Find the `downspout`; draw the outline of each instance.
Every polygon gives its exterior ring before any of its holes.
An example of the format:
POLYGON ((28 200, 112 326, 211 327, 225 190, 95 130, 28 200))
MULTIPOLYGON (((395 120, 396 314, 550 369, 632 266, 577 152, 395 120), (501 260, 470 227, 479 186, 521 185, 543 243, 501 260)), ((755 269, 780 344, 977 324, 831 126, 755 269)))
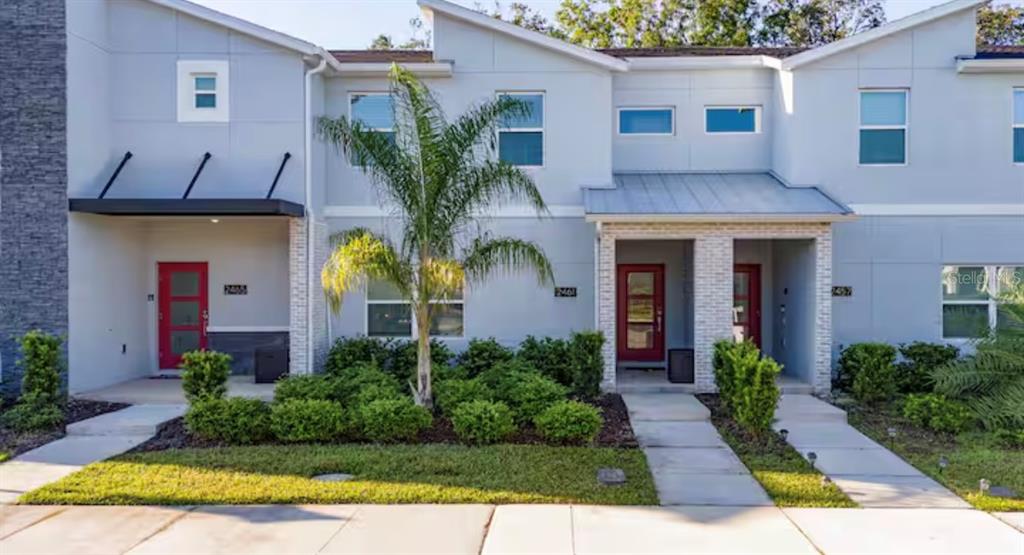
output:
POLYGON ((314 371, 314 365, 313 292, 313 284, 315 249, 315 220, 312 202, 312 128, 311 87, 313 75, 321 73, 327 67, 327 59, 324 54, 320 54, 320 63, 314 68, 305 71, 305 80, 304 121, 305 128, 304 153, 304 188, 306 227, 307 257, 306 280, 307 290, 306 311, 307 343, 307 365, 306 372, 311 375, 314 371))

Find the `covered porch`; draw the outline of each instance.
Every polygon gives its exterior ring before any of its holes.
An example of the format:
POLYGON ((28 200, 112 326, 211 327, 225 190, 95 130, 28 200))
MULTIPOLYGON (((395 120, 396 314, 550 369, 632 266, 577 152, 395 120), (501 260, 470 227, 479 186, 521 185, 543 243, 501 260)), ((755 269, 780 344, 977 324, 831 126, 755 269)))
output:
POLYGON ((715 390, 712 363, 713 344, 720 339, 749 339, 784 366, 782 384, 790 391, 825 393, 830 389, 831 347, 831 221, 849 217, 848 211, 814 188, 788 188, 769 174, 619 174, 614 189, 588 189, 584 195, 589 219, 597 223, 597 324, 606 337, 604 387, 609 390, 666 389, 706 392, 715 390))

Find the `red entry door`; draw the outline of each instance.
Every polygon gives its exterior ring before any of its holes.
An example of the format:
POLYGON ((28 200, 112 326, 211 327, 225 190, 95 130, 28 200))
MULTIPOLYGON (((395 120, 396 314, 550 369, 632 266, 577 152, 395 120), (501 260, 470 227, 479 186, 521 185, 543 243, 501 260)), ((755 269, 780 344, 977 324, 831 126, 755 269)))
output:
POLYGON ((173 263, 158 263, 158 292, 159 302, 158 319, 159 341, 159 368, 164 369, 176 369, 180 363, 182 354, 189 351, 205 349, 207 345, 208 301, 208 268, 206 262, 175 262, 173 263))
POLYGON ((622 361, 659 361, 664 359, 664 265, 619 265, 617 280, 617 347, 618 359, 622 361))
POLYGON ((757 264, 736 264, 734 271, 734 291, 733 330, 734 338, 738 341, 748 339, 752 341, 760 348, 762 347, 761 338, 761 266, 757 264))

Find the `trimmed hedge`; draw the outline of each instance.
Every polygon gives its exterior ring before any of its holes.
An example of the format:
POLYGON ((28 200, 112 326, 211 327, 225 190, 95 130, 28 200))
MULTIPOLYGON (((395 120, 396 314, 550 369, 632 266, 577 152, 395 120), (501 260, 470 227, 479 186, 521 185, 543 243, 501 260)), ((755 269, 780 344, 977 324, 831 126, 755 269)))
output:
POLYGON ((221 441, 233 444, 249 444, 261 441, 270 436, 270 411, 266 404, 260 400, 237 397, 226 398, 204 397, 192 403, 185 415, 185 424, 189 432, 203 439, 221 441))
POLYGON ((476 400, 463 403, 456 407, 452 415, 452 422, 455 433, 462 441, 473 444, 486 444, 498 442, 515 432, 516 428, 512 412, 506 404, 499 402, 494 402, 483 400, 476 400))
POLYGON ((920 342, 913 342, 899 347, 899 352, 903 360, 897 366, 897 388, 900 393, 927 393, 932 391, 934 385, 931 376, 931 372, 956 360, 959 355, 959 349, 955 346, 943 344, 920 342))
POLYGON ((21 356, 17 364, 23 371, 21 392, 16 405, 3 414, 2 424, 20 432, 46 430, 58 428, 63 424, 65 399, 61 385, 62 364, 61 359, 61 345, 63 341, 60 337, 37 330, 31 330, 19 338, 21 356))
POLYGON ((182 389, 188 402, 193 403, 201 399, 221 399, 227 394, 227 382, 230 375, 230 364, 232 356, 215 351, 202 350, 186 352, 182 356, 181 369, 182 389))
POLYGON ((434 387, 434 404, 443 415, 451 416, 461 404, 472 401, 489 401, 494 400, 495 392, 479 378, 472 379, 450 379, 439 381, 434 387))
POLYGON ((536 416, 555 403, 565 399, 568 393, 568 389, 547 377, 534 372, 516 372, 503 376, 498 383, 495 390, 497 399, 507 404, 510 408, 516 421, 520 425, 531 422, 536 416))
POLYGON ((839 369, 839 381, 842 388, 850 392, 858 400, 864 403, 876 403, 891 399, 897 391, 895 359, 896 361, 896 349, 888 343, 855 343, 843 350, 838 361, 839 369))
POLYGON ((274 393, 274 399, 277 404, 293 400, 320 400, 338 402, 343 401, 345 388, 341 380, 337 376, 322 375, 309 375, 293 376, 277 381, 274 393))
POLYGON ((477 376, 499 364, 511 361, 514 357, 513 351, 497 342, 494 338, 482 339, 471 339, 466 350, 457 357, 457 364, 465 370, 470 378, 477 376))
POLYGON ((332 401, 317 399, 293 399, 271 405, 270 428, 276 439, 287 442, 318 442, 329 441, 336 438, 345 432, 347 425, 346 416, 340 405, 332 401))
POLYGON ((753 342, 748 341, 736 342, 726 340, 715 343, 713 359, 715 379, 723 405, 737 423, 751 433, 760 434, 770 430, 780 394, 776 381, 777 376, 781 373, 781 366, 770 357, 764 356, 753 342))
POLYGON ((560 401, 547 408, 534 419, 534 425, 541 436, 550 441, 558 443, 572 443, 579 444, 592 443, 597 436, 603 424, 603 418, 600 412, 596 407, 576 401, 560 401))
POLYGON ((366 404, 357 409, 360 427, 364 436, 373 441, 385 443, 413 439, 423 430, 429 427, 432 422, 432 417, 428 410, 414 404, 411 400, 403 399, 379 399, 366 404))

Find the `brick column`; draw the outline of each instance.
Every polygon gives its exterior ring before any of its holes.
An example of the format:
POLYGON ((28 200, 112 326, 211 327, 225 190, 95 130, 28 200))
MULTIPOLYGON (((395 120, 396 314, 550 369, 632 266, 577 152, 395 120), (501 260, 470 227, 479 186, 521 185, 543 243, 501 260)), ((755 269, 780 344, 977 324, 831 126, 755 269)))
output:
POLYGON ((290 357, 289 372, 293 375, 307 374, 310 369, 307 358, 308 352, 307 316, 308 286, 306 279, 307 265, 306 218, 290 218, 289 223, 289 299, 290 314, 289 325, 289 345, 290 357))
POLYGON ((604 373, 601 387, 605 391, 615 391, 616 387, 616 289, 616 266, 615 237, 607 233, 601 233, 599 237, 598 258, 595 262, 598 274, 598 290, 596 294, 596 301, 598 305, 598 326, 603 335, 605 340, 602 351, 604 362, 604 373))
POLYGON ((816 301, 814 366, 813 389, 816 394, 829 394, 831 386, 832 309, 832 297, 831 293, 832 279, 832 231, 830 226, 826 226, 824 230, 815 240, 815 293, 816 301))
POLYGON ((694 311, 695 387, 698 392, 714 392, 715 388, 712 364, 713 346, 717 340, 732 338, 733 280, 733 238, 728 236, 710 234, 696 237, 694 248, 694 311))
POLYGON ((313 349, 314 353, 313 366, 313 372, 321 371, 326 360, 330 345, 327 323, 328 314, 326 298, 320 285, 320 271, 329 256, 329 238, 328 225, 317 221, 314 225, 314 269, 310 289, 313 311, 313 349))

